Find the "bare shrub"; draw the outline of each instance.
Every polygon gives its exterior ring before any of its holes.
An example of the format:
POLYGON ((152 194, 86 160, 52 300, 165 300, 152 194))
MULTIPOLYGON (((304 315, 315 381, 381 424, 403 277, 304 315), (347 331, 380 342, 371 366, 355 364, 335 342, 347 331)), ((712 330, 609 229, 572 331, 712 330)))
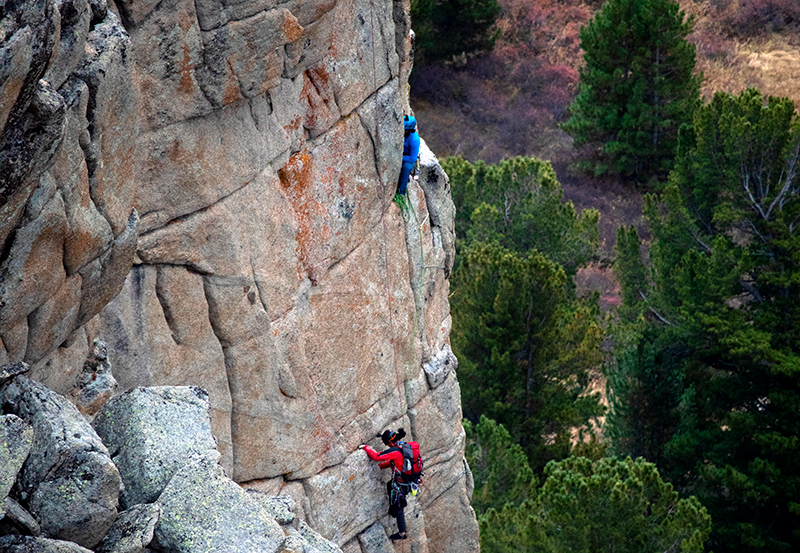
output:
POLYGON ((763 36, 775 32, 779 32, 787 30, 797 30, 800 26, 800 3, 795 0, 715 0, 713 4, 723 25, 729 28, 732 33, 747 37, 763 36))

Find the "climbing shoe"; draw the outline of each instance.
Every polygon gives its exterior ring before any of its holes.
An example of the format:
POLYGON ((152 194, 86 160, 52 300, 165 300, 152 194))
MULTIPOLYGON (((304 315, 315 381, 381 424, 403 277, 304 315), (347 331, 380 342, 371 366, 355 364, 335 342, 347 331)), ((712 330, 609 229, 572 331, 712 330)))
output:
POLYGON ((390 540, 394 541, 407 539, 407 535, 401 535, 400 533, 396 533, 389 536, 390 540))

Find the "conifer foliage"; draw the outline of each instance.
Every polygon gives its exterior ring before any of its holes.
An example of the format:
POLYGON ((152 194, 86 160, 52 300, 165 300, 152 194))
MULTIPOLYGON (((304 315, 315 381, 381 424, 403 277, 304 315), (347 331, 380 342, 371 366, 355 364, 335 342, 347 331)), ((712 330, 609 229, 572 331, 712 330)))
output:
POLYGON ((562 201, 562 191, 550 164, 533 158, 516 158, 494 165, 472 164, 460 158, 449 158, 442 163, 451 180, 456 210, 456 229, 459 246, 452 282, 451 304, 453 317, 452 346, 458 358, 463 407, 466 416, 476 422, 482 414, 501 422, 524 448, 534 470, 540 473, 547 461, 569 456, 573 429, 586 426, 601 410, 597 395, 589 392, 590 371, 599 367, 603 359, 599 347, 602 336, 595 302, 577 298, 571 276, 596 253, 598 212, 587 210, 579 216, 571 203, 562 201))
POLYGON ((497 37, 494 25, 501 8, 496 0, 412 0, 410 5, 412 22, 416 33, 417 61, 449 60, 454 56, 465 55, 491 49, 497 37))
POLYGON ((656 179, 663 179, 671 168, 676 149, 678 131, 682 124, 689 123, 699 99, 701 76, 693 74, 695 63, 695 48, 686 39, 692 28, 692 18, 685 18, 676 0, 609 0, 580 34, 585 63, 580 73, 579 93, 570 108, 572 116, 563 128, 574 137, 577 145, 589 144, 599 147, 595 158, 588 163, 597 175, 609 170, 643 183, 656 179))
POLYGON ((696 113, 693 127, 682 132, 676 167, 662 197, 646 197, 645 212, 653 233, 648 278, 643 280, 630 244, 621 246, 619 272, 622 287, 642 293, 624 293, 628 320, 617 329, 616 364, 609 368, 609 384, 614 386, 611 423, 617 452, 640 451, 658 464, 661 470, 679 489, 696 494, 708 509, 714 522, 710 548, 717 553, 800 551, 800 338, 800 125, 791 101, 764 97, 750 89, 737 96, 720 93, 696 113))
POLYGON ((655 465, 642 459, 603 458, 596 460, 573 456, 558 462, 552 461, 546 467, 544 485, 537 487, 524 456, 503 427, 484 417, 475 428, 467 422, 467 457, 471 467, 476 467, 475 480, 481 549, 482 553, 661 553, 667 551, 678 553, 702 553, 712 523, 706 510, 695 497, 681 498, 671 485, 662 479, 655 465))

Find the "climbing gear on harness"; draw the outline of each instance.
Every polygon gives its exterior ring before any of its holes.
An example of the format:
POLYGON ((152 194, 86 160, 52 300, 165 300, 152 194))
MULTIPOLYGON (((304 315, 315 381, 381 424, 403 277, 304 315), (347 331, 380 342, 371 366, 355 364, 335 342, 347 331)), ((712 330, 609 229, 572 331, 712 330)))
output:
POLYGON ((397 510, 403 510, 407 505, 407 496, 410 491, 410 486, 395 479, 393 479, 388 483, 389 489, 389 497, 390 509, 389 514, 394 517, 397 517, 397 510))

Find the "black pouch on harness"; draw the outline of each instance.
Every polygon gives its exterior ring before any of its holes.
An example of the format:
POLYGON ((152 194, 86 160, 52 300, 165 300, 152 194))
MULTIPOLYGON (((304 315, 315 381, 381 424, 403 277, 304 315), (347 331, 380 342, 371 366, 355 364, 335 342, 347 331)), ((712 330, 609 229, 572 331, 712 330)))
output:
POLYGON ((387 489, 389 496, 389 515, 396 518, 399 512, 401 512, 407 505, 406 496, 409 490, 407 486, 396 481, 394 480, 387 483, 387 489))

